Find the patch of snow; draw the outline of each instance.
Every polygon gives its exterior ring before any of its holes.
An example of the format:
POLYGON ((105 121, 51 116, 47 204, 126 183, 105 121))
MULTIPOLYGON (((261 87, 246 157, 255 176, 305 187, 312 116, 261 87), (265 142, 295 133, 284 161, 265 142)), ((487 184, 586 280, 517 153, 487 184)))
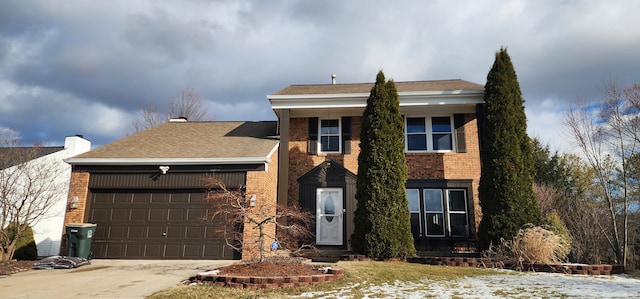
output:
POLYGON ((477 276, 447 281, 434 281, 426 279, 419 282, 410 282, 396 281, 392 284, 372 285, 365 282, 353 284, 341 289, 321 292, 306 292, 293 298, 351 298, 356 297, 356 293, 363 298, 461 298, 503 298, 507 297, 544 298, 570 297, 575 298, 640 298, 640 280, 623 275, 601 276, 572 275, 545 273, 526 273, 504 270, 504 275, 477 276))
POLYGON ((204 272, 199 272, 198 275, 203 276, 212 275, 216 275, 221 271, 216 269, 217 270, 212 270, 204 272))

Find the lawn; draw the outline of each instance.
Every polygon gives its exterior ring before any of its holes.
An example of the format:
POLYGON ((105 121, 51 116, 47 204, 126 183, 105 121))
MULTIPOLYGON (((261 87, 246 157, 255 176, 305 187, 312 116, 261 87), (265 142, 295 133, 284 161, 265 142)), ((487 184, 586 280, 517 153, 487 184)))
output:
POLYGON ((340 297, 361 298, 365 296, 360 289, 395 284, 399 282, 415 283, 419 287, 421 281, 427 280, 432 281, 449 281, 461 278, 491 275, 504 275, 504 272, 499 272, 495 270, 458 267, 430 266, 399 262, 340 262, 336 265, 345 269, 345 276, 342 280, 305 287, 269 290, 243 290, 212 286, 197 285, 193 286, 176 286, 159 292, 148 298, 279 298, 300 296, 308 298, 317 296, 313 294, 339 293, 340 297))

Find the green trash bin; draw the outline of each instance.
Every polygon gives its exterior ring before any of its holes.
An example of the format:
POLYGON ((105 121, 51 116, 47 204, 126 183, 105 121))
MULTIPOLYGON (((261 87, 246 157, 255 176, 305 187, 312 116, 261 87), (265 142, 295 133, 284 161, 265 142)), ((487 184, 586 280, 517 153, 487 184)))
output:
POLYGON ((83 258, 90 259, 91 255, 91 244, 96 228, 96 224, 86 223, 71 223, 67 225, 66 229, 67 237, 67 256, 74 257, 78 257, 83 258))

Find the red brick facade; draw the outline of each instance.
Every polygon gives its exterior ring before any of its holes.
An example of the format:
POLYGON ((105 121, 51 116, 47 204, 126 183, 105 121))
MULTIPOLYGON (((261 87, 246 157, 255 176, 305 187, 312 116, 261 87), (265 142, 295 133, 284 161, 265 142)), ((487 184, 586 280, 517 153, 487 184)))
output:
POLYGON ((65 216, 64 224, 66 225, 70 223, 80 223, 84 222, 84 218, 87 204, 87 199, 89 190, 88 185, 89 187, 90 173, 88 172, 81 172, 73 171, 71 175, 70 184, 68 203, 67 206, 70 206, 71 200, 77 197, 78 201, 75 209, 67 209, 65 216))
MULTIPOLYGON (((251 209, 254 211, 253 215, 257 219, 261 219, 272 216, 276 214, 277 194, 278 155, 277 150, 271 157, 272 161, 267 166, 266 171, 248 171, 246 178, 246 189, 247 201, 255 194, 256 196, 255 206, 251 209)), ((251 259, 259 257, 259 239, 260 233, 258 227, 245 221, 243 235, 243 245, 242 259, 251 259)), ((267 235, 264 245, 264 249, 266 253, 270 253, 270 245, 274 240, 276 229, 274 223, 266 225, 264 233, 267 235)))
MULTIPOLYGON (((407 153, 406 155, 409 179, 459 179, 472 180, 472 184, 474 202, 475 226, 476 231, 479 223, 481 214, 478 199, 478 185, 480 177, 480 162, 477 121, 474 114, 466 114, 464 128, 467 153, 448 152, 442 153, 407 153)), ((294 204, 299 202, 299 189, 297 179, 304 174, 329 158, 340 163, 347 169, 357 174, 357 160, 359 152, 361 117, 352 117, 352 124, 351 154, 307 154, 308 124, 308 118, 291 118, 288 149, 289 153, 288 202, 294 204)))

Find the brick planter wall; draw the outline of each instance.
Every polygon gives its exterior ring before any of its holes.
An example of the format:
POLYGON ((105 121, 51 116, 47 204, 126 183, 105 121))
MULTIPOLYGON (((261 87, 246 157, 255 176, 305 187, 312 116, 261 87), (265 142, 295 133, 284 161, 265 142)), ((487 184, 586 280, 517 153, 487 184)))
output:
MULTIPOLYGON (((604 275, 619 274, 624 272, 623 268, 613 265, 608 265, 604 264, 598 265, 574 264, 535 264, 531 265, 523 265, 523 268, 530 271, 554 273, 590 275, 604 275)), ((432 265, 467 267, 490 268, 513 268, 513 265, 507 264, 500 260, 487 258, 474 258, 452 257, 420 257, 416 258, 409 258, 408 262, 432 265)))
POLYGON ((311 285, 338 280, 344 277, 344 269, 337 267, 331 267, 326 274, 309 275, 289 276, 263 277, 223 275, 198 275, 190 279, 188 283, 195 283, 221 286, 245 289, 264 289, 285 288, 311 285))

